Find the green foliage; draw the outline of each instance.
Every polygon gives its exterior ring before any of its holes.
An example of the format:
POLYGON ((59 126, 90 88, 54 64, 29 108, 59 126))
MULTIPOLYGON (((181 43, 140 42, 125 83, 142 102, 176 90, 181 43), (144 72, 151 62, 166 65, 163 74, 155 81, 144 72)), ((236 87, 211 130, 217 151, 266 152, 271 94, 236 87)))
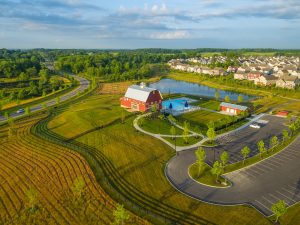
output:
POLYGON ((125 210, 123 205, 118 204, 116 208, 113 213, 114 219, 114 223, 112 224, 117 225, 123 225, 124 222, 128 220, 130 216, 129 216, 128 212, 125 211, 127 210, 125 210))
POLYGON ((227 102, 230 102, 230 96, 228 95, 226 95, 224 99, 226 103, 227 102))
POLYGON ((282 131, 283 141, 286 141, 288 139, 289 135, 288 131, 286 130, 284 130, 282 131))
POLYGON ((38 198, 38 193, 34 188, 30 187, 25 193, 27 200, 26 204, 27 204, 29 208, 34 209, 37 205, 39 201, 38 198))
POLYGON ((211 142, 215 140, 216 134, 214 129, 213 128, 209 128, 207 131, 207 136, 211 142))
POLYGON ((203 168, 205 164, 206 154, 205 150, 201 147, 199 147, 195 152, 196 158, 196 162, 198 166, 198 177, 200 176, 203 170, 203 168))
POLYGON ((270 145, 271 150, 278 145, 278 137, 277 136, 273 136, 270 140, 269 147, 270 145))
POLYGON ((220 161, 215 161, 211 170, 211 173, 214 175, 216 175, 216 183, 218 180, 220 175, 224 172, 224 167, 223 169, 222 163, 218 162, 220 161))
POLYGON ((224 168, 227 164, 229 160, 229 155, 227 151, 223 151, 220 157, 222 164, 222 165, 224 168))
POLYGON ((29 115, 31 112, 30 107, 26 107, 25 110, 25 115, 29 115))
POLYGON ((244 100, 242 95, 239 95, 238 98, 238 102, 240 103, 244 101, 242 100, 244 100))
POLYGON ((73 182, 72 187, 71 185, 71 190, 75 197, 80 197, 85 190, 86 185, 85 184, 85 183, 82 177, 80 177, 76 178, 73 182))
POLYGON ((218 90, 216 90, 215 93, 215 98, 218 102, 220 95, 220 94, 218 90))
POLYGON ((260 153, 260 157, 262 157, 263 153, 267 152, 266 151, 265 145, 263 140, 262 140, 257 143, 258 149, 260 153))
POLYGON ((287 208, 286 204, 284 200, 279 200, 277 203, 273 204, 271 208, 272 212, 276 215, 276 224, 278 220, 283 214, 284 216, 285 212, 286 214, 287 208))
POLYGON ((189 140, 190 129, 190 125, 186 120, 183 125, 183 138, 186 144, 188 144, 189 140))
POLYGON ((250 153, 250 148, 247 146, 245 146, 241 151, 241 153, 243 157, 243 165, 245 161, 245 160, 248 156, 250 153))

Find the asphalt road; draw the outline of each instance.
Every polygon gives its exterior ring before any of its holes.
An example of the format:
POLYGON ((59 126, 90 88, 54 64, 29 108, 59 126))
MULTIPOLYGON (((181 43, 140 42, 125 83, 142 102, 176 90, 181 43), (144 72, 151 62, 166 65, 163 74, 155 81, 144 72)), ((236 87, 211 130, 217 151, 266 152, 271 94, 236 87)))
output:
MULTIPOLYGON (((72 76, 77 80, 79 81, 79 86, 73 90, 61 96, 60 97, 60 102, 62 102, 74 97, 78 94, 78 92, 82 93, 85 90, 89 88, 90 83, 91 82, 86 79, 75 75, 70 75, 72 76)), ((42 109, 42 104, 38 104, 31 107, 30 106, 30 111, 33 112, 34 112, 38 111, 42 109)), ((55 99, 50 100, 43 102, 46 103, 47 107, 55 105, 56 103, 55 99)), ((20 113, 14 112, 10 114, 10 117, 15 118, 19 117, 24 115, 24 113, 20 113)), ((0 122, 2 122, 6 120, 7 119, 3 116, 0 116, 0 122)))
MULTIPOLYGON (((166 168, 165 172, 168 179, 173 186, 180 191, 194 198, 207 202, 216 204, 227 205, 247 204, 253 206, 267 216, 272 215, 271 206, 279 200, 284 200, 289 206, 297 203, 300 199, 300 175, 299 177, 300 166, 299 162, 300 156, 300 137, 298 137, 295 142, 279 153, 259 163, 241 170, 224 175, 232 182, 233 186, 228 188, 215 188, 202 185, 196 182, 188 176, 188 167, 195 162, 194 150, 189 150, 180 152, 173 158, 169 162, 166 168)), ((245 141, 248 144, 257 143, 257 141, 279 133, 281 128, 283 119, 274 117, 273 125, 274 129, 269 130, 270 133, 263 132, 264 129, 253 131, 251 135, 249 130, 239 132, 238 136, 242 135, 243 138, 241 142, 245 141)), ((241 146, 228 149, 232 153, 240 149, 241 146)), ((234 142, 238 142, 238 138, 233 133, 234 142)), ((263 118, 272 120, 271 116, 263 118)), ((272 126, 270 122, 265 126, 272 126)), ((229 146, 234 147, 234 145, 229 146)))

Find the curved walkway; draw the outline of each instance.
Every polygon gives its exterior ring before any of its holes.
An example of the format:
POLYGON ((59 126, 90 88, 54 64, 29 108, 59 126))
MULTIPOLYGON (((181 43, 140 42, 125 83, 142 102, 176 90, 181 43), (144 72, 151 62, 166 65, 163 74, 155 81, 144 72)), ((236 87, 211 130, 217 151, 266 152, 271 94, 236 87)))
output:
MULTIPOLYGON (((178 135, 172 136, 174 135, 155 134, 144 130, 138 125, 138 120, 143 117, 145 117, 149 115, 149 113, 141 115, 140 115, 133 121, 133 125, 135 128, 137 130, 148 135, 158 139, 177 151, 181 151, 192 148, 196 148, 200 146, 206 141, 207 141, 207 137, 206 139, 202 134, 197 134, 196 132, 190 131, 191 134, 187 136, 192 137, 197 136, 201 136, 203 139, 197 143, 193 145, 185 146, 176 146, 172 144, 163 138, 164 137, 177 137, 175 138, 183 137, 183 135, 178 135)), ((172 124, 180 129, 184 129, 182 127, 175 123, 172 123, 172 124)))
MULTIPOLYGON (((87 80, 87 79, 74 75, 69 75, 75 78, 79 83, 79 86, 73 90, 61 96, 60 97, 60 101, 63 102, 70 99, 71 98, 75 97, 79 93, 81 93, 87 89, 88 89, 90 85, 90 81, 87 80)), ((44 102, 37 105, 34 105, 30 107, 30 111, 33 112, 35 112, 43 109, 42 104, 45 103, 47 106, 48 107, 52 106, 56 104, 55 98, 44 102)), ((10 117, 15 118, 17 118, 22 116, 26 113, 20 113, 14 112, 10 114, 10 117)), ((3 122, 7 120, 4 116, 0 116, 0 122, 3 122)))
POLYGON ((195 160, 194 151, 186 151, 180 152, 170 160, 165 169, 165 175, 170 182, 176 189, 185 194, 196 199, 210 203, 225 205, 232 205, 247 204, 253 206, 266 216, 272 215, 271 206, 279 200, 284 200, 290 206, 300 201, 300 179, 299 175, 300 167, 299 161, 300 157, 300 136, 293 143, 277 154, 258 163, 240 170, 225 174, 226 178, 232 182, 233 186, 225 189, 221 189, 205 186, 198 183, 189 177, 188 172, 188 168, 195 160))

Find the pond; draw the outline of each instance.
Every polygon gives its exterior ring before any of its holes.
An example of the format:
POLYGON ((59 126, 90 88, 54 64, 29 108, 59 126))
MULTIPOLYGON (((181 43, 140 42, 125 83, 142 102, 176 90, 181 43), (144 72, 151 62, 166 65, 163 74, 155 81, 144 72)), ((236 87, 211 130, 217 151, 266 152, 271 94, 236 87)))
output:
POLYGON ((244 101, 249 101, 249 100, 254 98, 254 96, 247 95, 231 91, 226 91, 219 89, 214 88, 199 84, 182 81, 179 81, 171 79, 161 79, 160 81, 153 83, 149 84, 149 87, 157 89, 162 93, 170 93, 172 94, 177 93, 181 94, 196 95, 206 97, 214 98, 215 96, 215 92, 218 91, 220 95, 220 98, 223 99, 228 95, 232 101, 237 101, 239 95, 242 95, 244 101))

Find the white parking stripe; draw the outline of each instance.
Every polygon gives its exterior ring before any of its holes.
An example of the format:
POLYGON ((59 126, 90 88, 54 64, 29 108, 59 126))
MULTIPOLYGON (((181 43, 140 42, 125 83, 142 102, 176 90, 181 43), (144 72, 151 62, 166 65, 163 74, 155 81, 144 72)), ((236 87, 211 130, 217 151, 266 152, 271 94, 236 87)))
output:
POLYGON ((254 200, 254 201, 269 211, 271 211, 270 208, 269 208, 259 201, 258 200, 254 200))
POLYGON ((269 200, 269 199, 264 196, 262 196, 262 198, 272 205, 275 203, 269 200))
POLYGON ((278 191, 276 191, 276 192, 290 201, 294 203, 296 202, 296 201, 282 193, 278 191))

